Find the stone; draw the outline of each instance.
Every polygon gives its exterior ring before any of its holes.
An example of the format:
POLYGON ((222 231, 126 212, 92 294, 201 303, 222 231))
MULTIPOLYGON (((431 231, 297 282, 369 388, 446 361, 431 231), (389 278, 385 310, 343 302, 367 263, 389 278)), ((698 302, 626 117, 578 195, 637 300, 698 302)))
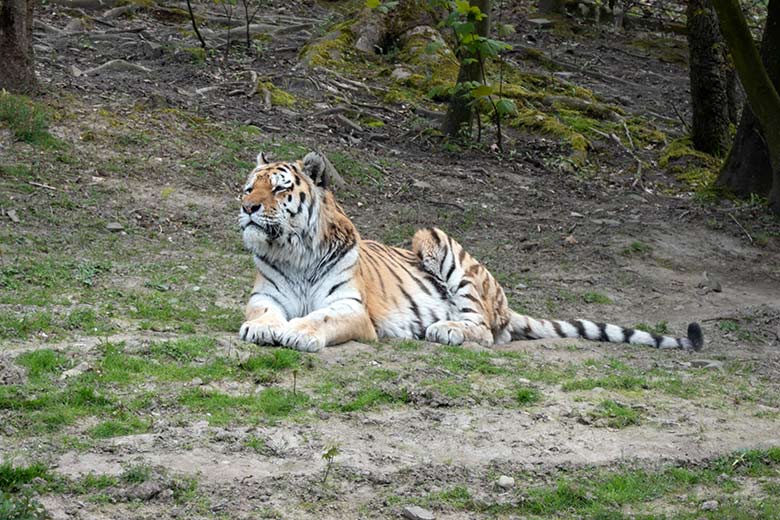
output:
POLYGON ((703 274, 703 279, 696 285, 700 288, 704 288, 708 292, 722 292, 722 285, 718 279, 714 278, 705 271, 703 274))
POLYGON ((63 380, 74 377, 77 377, 90 370, 91 370, 91 366, 85 361, 80 363, 76 366, 70 369, 65 371, 60 375, 60 379, 63 380))
POLYGON ((621 223, 617 220, 611 219, 591 219, 591 223, 598 225, 619 226, 620 224, 621 223))
POLYGON ((690 363, 693 368, 697 368, 714 369, 719 370, 723 369, 723 362, 715 360, 703 359, 695 359, 690 361, 690 363))
POLYGON ((528 20, 528 23, 532 25, 535 29, 548 29, 552 27, 554 23, 550 20, 545 18, 534 18, 528 20))
POLYGON ((497 480, 497 484, 500 488, 505 489, 509 489, 515 486, 515 482, 514 478, 505 475, 501 475, 497 480))
POLYGON ((127 501, 134 500, 146 501, 160 494, 164 489, 161 483, 153 481, 147 481, 120 492, 119 495, 127 501))
POLYGON ((390 77, 395 81, 402 82, 406 80, 412 76, 412 72, 406 68, 401 66, 397 66, 392 72, 390 77))
POLYGON ((17 214, 16 210, 10 209, 6 211, 6 214, 10 220, 14 223, 18 223, 21 221, 20 220, 17 214))
POLYGON ((119 232, 124 230, 124 228, 122 224, 118 222, 111 222, 106 225, 106 229, 109 231, 114 232, 119 232))
POLYGON ((435 518, 434 514, 430 511, 418 506, 405 506, 402 513, 405 518, 412 520, 434 520, 435 518))
POLYGON ((427 190, 432 189, 432 185, 429 183, 425 181, 414 179, 412 182, 412 187, 422 190, 427 190))
POLYGON ((719 502, 716 500, 709 500, 704 502, 700 505, 700 509, 703 511, 711 511, 716 510, 719 506, 719 502))
POLYGON ((81 19, 77 18, 74 18, 67 24, 64 30, 67 33, 73 33, 85 31, 85 27, 81 19))
POLYGON ((142 44, 142 53, 145 58, 150 59, 154 59, 162 57, 164 52, 162 47, 160 44, 153 42, 144 40, 142 44))

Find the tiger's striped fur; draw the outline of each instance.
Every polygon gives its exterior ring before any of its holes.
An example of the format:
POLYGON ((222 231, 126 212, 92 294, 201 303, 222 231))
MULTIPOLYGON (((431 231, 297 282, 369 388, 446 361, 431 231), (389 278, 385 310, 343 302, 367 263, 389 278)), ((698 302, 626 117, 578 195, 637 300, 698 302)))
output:
POLYGON ((253 253, 258 273, 240 332, 242 340, 312 351, 350 340, 373 340, 379 337, 413 338, 454 345, 472 341, 487 346, 512 340, 566 337, 648 345, 660 348, 700 349, 703 341, 698 323, 689 325, 687 338, 652 335, 646 332, 588 321, 539 320, 511 311, 502 288, 488 270, 477 261, 458 243, 438 228, 421 229, 414 235, 411 251, 363 239, 327 188, 328 174, 326 160, 312 152, 301 161, 269 163, 262 154, 245 187, 239 219, 246 247, 253 253))

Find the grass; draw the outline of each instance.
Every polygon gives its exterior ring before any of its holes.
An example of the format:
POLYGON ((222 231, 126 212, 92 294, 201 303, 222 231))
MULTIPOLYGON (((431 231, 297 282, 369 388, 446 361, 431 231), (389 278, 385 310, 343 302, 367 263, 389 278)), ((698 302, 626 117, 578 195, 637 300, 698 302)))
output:
MULTIPOLYGON (((510 497, 493 502, 489 496, 477 498, 467 487, 458 486, 431 493, 411 501, 433 509, 462 511, 500 517, 519 515, 525 517, 529 515, 560 518, 597 518, 601 519, 644 518, 676 518, 693 520, 700 518, 715 520, 759 518, 777 518, 780 513, 780 498, 775 493, 763 497, 741 496, 734 494, 740 489, 734 485, 735 480, 748 478, 755 479, 780 477, 780 448, 770 448, 766 450, 750 450, 727 455, 701 464, 689 465, 671 465, 650 469, 627 465, 612 469, 593 467, 560 470, 545 478, 546 482, 537 485, 538 479, 529 474, 532 483, 521 487, 510 497), (698 506, 706 497, 717 498, 720 504, 714 511, 702 512, 698 506), (663 503, 663 512, 657 515, 654 508, 663 503)), ((399 502, 398 498, 389 496, 389 503, 399 502)))
POLYGON ((590 412, 590 415, 599 422, 603 422, 608 426, 614 428, 624 428, 628 426, 640 424, 641 420, 640 413, 635 409, 611 400, 603 400, 597 408, 590 412))
POLYGON ((530 405, 538 403, 541 399, 541 394, 536 388, 526 387, 521 387, 516 390, 515 395, 515 400, 519 405, 524 406, 530 405))
POLYGON ((47 111, 39 104, 34 102, 26 96, 10 94, 4 91, 0 93, 0 123, 4 124, 10 129, 17 140, 44 147, 57 147, 61 143, 48 132, 48 118, 47 111))
POLYGON ((652 246, 639 241, 634 241, 623 250, 623 254, 627 256, 638 254, 648 254, 653 250, 652 246))
POLYGON ((103 421, 89 430, 88 433, 92 438, 100 439, 142 433, 148 431, 150 427, 150 423, 133 416, 130 416, 125 418, 103 421))
POLYGON ((276 388, 269 388, 251 396, 233 396, 216 391, 197 389, 188 390, 182 393, 178 401, 193 412, 207 415, 210 425, 227 425, 240 418, 241 422, 252 424, 259 423, 265 420, 274 420, 284 418, 305 409, 309 401, 309 397, 301 392, 294 393, 287 390, 276 388))
POLYGON ((582 296, 583 301, 587 304, 610 304, 614 302, 611 299, 605 295, 595 292, 585 292, 582 296))

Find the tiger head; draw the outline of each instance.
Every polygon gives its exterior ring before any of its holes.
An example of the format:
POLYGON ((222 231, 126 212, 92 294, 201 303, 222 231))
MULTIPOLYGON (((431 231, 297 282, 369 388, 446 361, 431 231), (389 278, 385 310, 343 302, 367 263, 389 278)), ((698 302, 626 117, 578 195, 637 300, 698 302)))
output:
POLYGON ((247 179, 241 201, 239 223, 243 232, 244 243, 249 250, 260 253, 276 246, 284 247, 296 240, 301 241, 311 234, 317 215, 313 215, 328 184, 328 175, 325 158, 312 151, 301 160, 290 162, 270 162, 262 152, 257 157, 257 164, 247 179))

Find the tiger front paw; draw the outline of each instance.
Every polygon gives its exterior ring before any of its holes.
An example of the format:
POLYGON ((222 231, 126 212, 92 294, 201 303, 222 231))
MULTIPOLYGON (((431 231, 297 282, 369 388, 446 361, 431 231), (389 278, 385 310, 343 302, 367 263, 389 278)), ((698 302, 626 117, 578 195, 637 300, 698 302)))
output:
POLYGON ((278 343, 289 348, 306 352, 317 352, 326 346, 326 340, 307 320, 298 318, 290 321, 288 325, 276 338, 278 343))
POLYGON ((283 328, 272 324, 253 321, 248 321, 243 323, 238 334, 242 340, 262 345, 274 345, 283 328))

